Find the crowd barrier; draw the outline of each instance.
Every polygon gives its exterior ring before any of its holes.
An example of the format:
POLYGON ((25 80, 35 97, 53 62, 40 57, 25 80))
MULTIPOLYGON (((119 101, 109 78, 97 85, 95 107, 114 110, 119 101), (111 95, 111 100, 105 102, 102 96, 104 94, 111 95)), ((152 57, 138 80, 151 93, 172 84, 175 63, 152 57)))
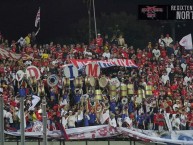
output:
MULTIPOLYGON (((99 139, 101 140, 96 139, 90 140, 71 141, 61 140, 63 139, 58 140, 52 139, 53 140, 48 140, 47 145, 160 145, 162 144, 154 143, 147 143, 133 139, 134 138, 129 138, 127 139, 99 139)), ((27 138, 25 141, 25 145, 43 145, 43 140, 41 139, 27 138)), ((5 140, 4 145, 20 145, 20 138, 16 138, 12 139, 13 138, 9 138, 5 140)))

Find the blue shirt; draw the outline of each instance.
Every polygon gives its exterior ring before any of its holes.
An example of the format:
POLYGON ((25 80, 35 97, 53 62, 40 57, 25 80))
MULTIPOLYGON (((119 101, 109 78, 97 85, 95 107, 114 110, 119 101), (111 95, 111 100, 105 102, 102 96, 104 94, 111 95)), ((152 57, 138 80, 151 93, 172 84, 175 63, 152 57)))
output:
POLYGON ((76 104, 80 102, 81 95, 77 94, 75 95, 74 96, 74 100, 76 104))
POLYGON ((147 114, 145 117, 145 123, 150 123, 151 118, 150 115, 147 114))
POLYGON ((130 102, 128 106, 128 110, 129 112, 130 113, 134 112, 134 103, 132 102, 130 102))
POLYGON ((123 121, 127 116, 126 114, 122 114, 121 117, 123 121))
POLYGON ((141 126, 142 124, 143 126, 144 116, 140 115, 139 115, 137 116, 137 120, 141 126))
POLYGON ((90 118, 89 123, 95 123, 96 118, 96 114, 94 113, 90 113, 89 116, 90 118))
POLYGON ((64 95, 63 97, 63 101, 65 99, 67 99, 67 95, 64 95))
POLYGON ((115 112, 116 102, 110 102, 110 109, 114 114, 115 112))
POLYGON ((181 58, 180 61, 181 63, 185 63, 187 61, 183 58, 181 58))
POLYGON ((54 96, 54 100, 56 99, 55 96, 56 97, 54 92, 50 92, 50 96, 54 96))
POLYGON ((84 115, 84 126, 89 126, 89 121, 87 115, 84 115))
POLYGON ((25 97, 26 96, 26 92, 24 88, 20 88, 22 89, 19 89, 19 93, 20 97, 25 97))

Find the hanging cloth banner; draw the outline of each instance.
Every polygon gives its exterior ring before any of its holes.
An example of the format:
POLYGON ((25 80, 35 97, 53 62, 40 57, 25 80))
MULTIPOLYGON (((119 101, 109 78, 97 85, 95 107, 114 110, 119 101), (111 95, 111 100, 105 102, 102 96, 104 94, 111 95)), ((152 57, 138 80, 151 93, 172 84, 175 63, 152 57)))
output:
POLYGON ((94 62, 98 64, 100 67, 101 68, 107 68, 113 66, 131 67, 138 67, 134 62, 133 60, 125 59, 117 59, 101 60, 97 60, 81 59, 70 59, 71 63, 74 65, 79 69, 80 69, 85 66, 89 64, 90 63, 94 62))
MULTIPOLYGON (((163 144, 171 143, 174 144, 179 144, 192 145, 193 143, 193 137, 192 139, 193 132, 190 130, 184 130, 172 132, 166 131, 163 133, 163 136, 156 131, 150 130, 144 130, 132 128, 121 127, 117 127, 115 128, 108 125, 100 125, 96 126, 92 126, 76 128, 66 129, 65 130, 69 140, 83 140, 87 139, 104 138, 108 138, 110 137, 123 135, 125 137, 130 137, 135 138, 139 140, 141 140, 145 142, 151 142, 163 144), (164 138, 164 133, 165 135, 166 137, 164 138)), ((33 128, 28 131, 26 129, 25 136, 32 137, 43 137, 43 134, 41 130, 42 130, 43 126, 42 122, 36 121, 34 124, 33 128)), ((48 131, 48 135, 47 133, 48 138, 59 138, 63 136, 61 130, 56 130, 52 131, 48 131)), ((6 131, 5 130, 5 134, 16 136, 21 136, 20 132, 6 131)))
POLYGON ((33 59, 34 58, 26 54, 19 54, 9 51, 8 51, 4 49, 0 48, 0 59, 7 59, 8 58, 13 60, 17 60, 21 59, 25 60, 29 59, 33 59))

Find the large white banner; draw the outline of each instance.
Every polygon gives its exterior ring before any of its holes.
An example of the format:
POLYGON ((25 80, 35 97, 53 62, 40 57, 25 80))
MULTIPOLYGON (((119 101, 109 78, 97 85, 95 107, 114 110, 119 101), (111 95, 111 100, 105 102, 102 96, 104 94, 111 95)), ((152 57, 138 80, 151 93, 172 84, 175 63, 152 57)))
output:
MULTIPOLYGON (((116 128, 111 127, 107 125, 100 125, 98 126, 83 127, 77 128, 66 129, 66 133, 67 133, 69 139, 72 140, 83 139, 100 138, 107 138, 112 136, 116 136, 120 134, 120 133, 116 131, 116 128)), ((60 130, 56 130, 54 131, 48 131, 48 132, 47 136, 51 138, 59 138, 64 137, 61 131, 60 130)), ((43 133, 39 130, 42 130, 40 126, 40 129, 34 132, 25 132, 25 136, 34 137, 42 137, 43 135, 43 133)), ((22 134, 18 131, 19 132, 11 132, 5 131, 5 133, 11 135, 15 136, 19 136, 22 134)))
MULTIPOLYGON (((108 125, 100 125, 98 126, 81 127, 79 128, 66 129, 66 135, 67 133, 69 139, 72 140, 90 139, 97 138, 106 138, 114 136, 122 135, 124 137, 130 137, 147 142, 166 143, 170 143, 188 145, 193 145, 193 131, 191 130, 177 131, 173 131, 171 132, 167 131, 160 133, 156 131, 150 130, 142 130, 138 129, 130 128, 119 127, 115 128, 108 125)), ((56 130, 54 131, 48 131, 47 137, 51 138, 65 138, 61 130, 56 130)), ((43 137, 43 133, 41 131, 37 130, 36 132, 25 132, 25 136, 34 137, 38 137, 42 138, 43 137)), ((21 136, 20 132, 9 132, 5 131, 5 133, 10 135, 17 136, 21 136)))

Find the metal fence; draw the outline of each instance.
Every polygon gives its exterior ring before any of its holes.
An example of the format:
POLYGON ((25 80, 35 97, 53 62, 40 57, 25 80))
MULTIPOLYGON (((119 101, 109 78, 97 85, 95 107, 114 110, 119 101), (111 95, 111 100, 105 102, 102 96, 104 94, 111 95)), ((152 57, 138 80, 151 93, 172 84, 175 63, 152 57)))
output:
MULTIPOLYGON (((67 141, 63 139, 48 139, 47 145, 161 145, 157 143, 149 143, 137 140, 133 138, 108 138, 104 139, 104 138, 102 139, 98 139, 80 140, 73 140, 67 141)), ((25 145, 43 145, 43 140, 40 138, 26 138, 25 143, 25 145)), ((4 145, 20 145, 20 137, 17 137, 13 138, 6 138, 5 141, 4 145)))

